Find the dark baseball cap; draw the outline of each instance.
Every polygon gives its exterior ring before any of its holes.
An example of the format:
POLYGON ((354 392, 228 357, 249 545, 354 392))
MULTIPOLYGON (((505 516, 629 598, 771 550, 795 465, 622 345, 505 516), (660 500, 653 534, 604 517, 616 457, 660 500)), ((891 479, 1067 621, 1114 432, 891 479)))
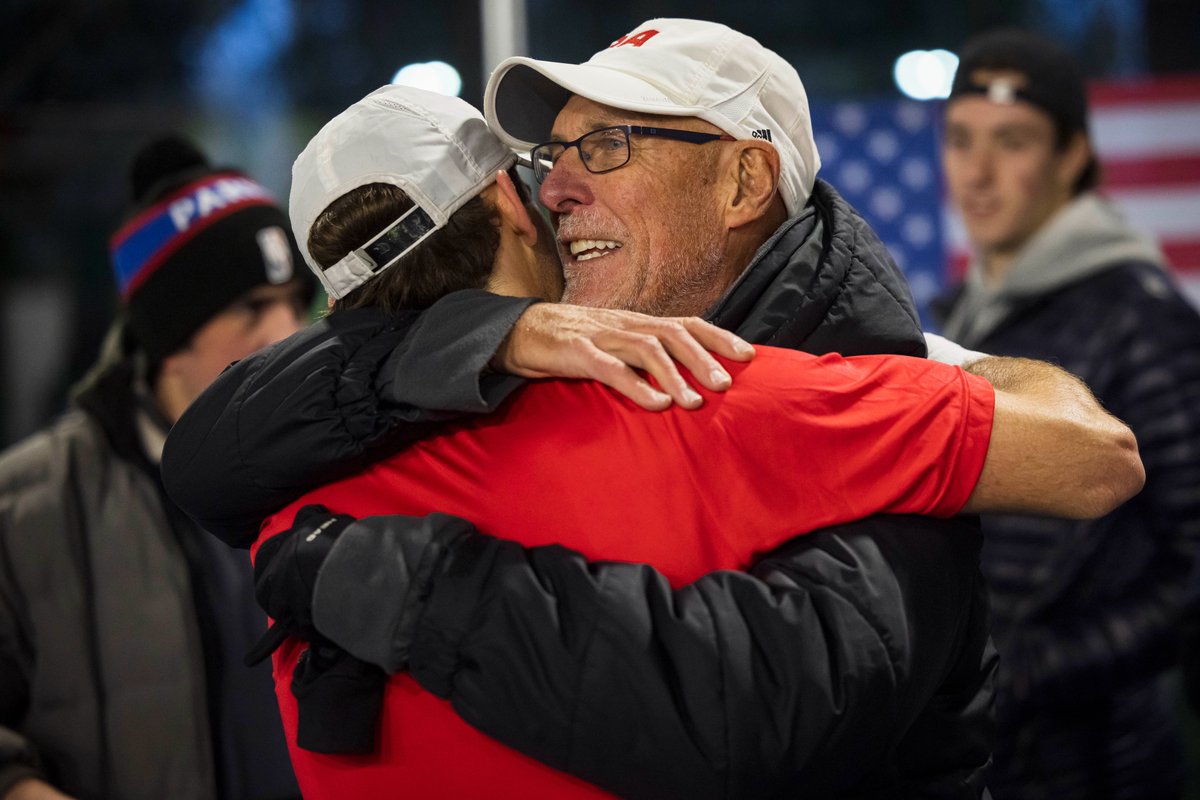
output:
POLYGON ((1004 28, 983 33, 970 39, 964 44, 950 94, 950 100, 967 95, 984 95, 995 102, 1008 103, 1022 100, 1039 108, 1053 119, 1062 137, 1088 129, 1088 109, 1085 78, 1081 64, 1071 53, 1053 40, 1027 30, 1004 28), (1001 78, 982 80, 981 71, 1005 71, 1018 73, 1024 80, 1015 82, 1001 78))

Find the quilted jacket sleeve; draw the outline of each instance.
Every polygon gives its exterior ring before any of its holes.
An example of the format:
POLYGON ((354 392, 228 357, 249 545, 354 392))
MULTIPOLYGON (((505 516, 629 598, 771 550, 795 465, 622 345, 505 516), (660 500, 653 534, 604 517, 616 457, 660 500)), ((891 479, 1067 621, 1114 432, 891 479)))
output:
MULTIPOLYGON (((1031 583, 1026 587, 1021 628, 1012 634, 1005 653, 1005 714, 1020 715, 1029 707, 1058 708, 1107 700, 1115 690, 1176 663, 1187 618, 1200 618, 1200 593, 1187 596, 1189 572, 1200 543, 1200 370, 1200 319, 1183 298, 1126 290, 1118 312, 1095 327, 1108 338, 1089 337, 1087 346, 1109 353, 1102 373, 1093 377, 1095 391, 1107 409, 1127 423, 1135 433, 1148 478, 1141 494, 1103 519, 1073 524, 1041 519, 1019 520, 1011 525, 1023 532, 1022 545, 1035 535, 1065 543, 1063 550, 1100 561, 1102 554, 1088 549, 1092 542, 1119 542, 1123 568, 1115 569, 1110 561, 1092 571, 1105 575, 1106 584, 1093 590, 1102 600, 1083 607, 1053 606, 1062 591, 1053 572, 1041 577, 1045 585, 1031 583)), ((1109 308, 1108 298, 1093 299, 1111 287, 1099 282, 1078 294, 1081 308, 1087 302, 1109 308)))

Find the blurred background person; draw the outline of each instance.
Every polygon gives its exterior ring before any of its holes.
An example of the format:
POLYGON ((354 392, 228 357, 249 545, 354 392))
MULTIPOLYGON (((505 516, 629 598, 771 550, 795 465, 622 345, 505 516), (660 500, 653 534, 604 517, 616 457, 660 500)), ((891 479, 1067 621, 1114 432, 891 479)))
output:
POLYGON ((111 329, 101 359, 77 389, 70 409, 50 427, 0 455, 0 796, 8 800, 64 797, 161 800, 167 798, 270 800, 298 796, 273 698, 270 670, 245 668, 241 656, 266 628, 255 602, 245 555, 228 549, 192 523, 163 493, 158 465, 166 432, 187 406, 228 364, 300 329, 314 295, 314 283, 300 262, 285 214, 262 186, 235 170, 215 169, 185 140, 167 136, 142 148, 131 168, 134 208, 111 240, 111 255, 124 310, 111 329))
POLYGON ((1054 362, 1085 380, 1108 410, 1134 428, 1146 468, 1147 482, 1141 494, 1101 520, 1082 522, 1030 517, 985 516, 984 572, 990 584, 994 639, 1001 656, 995 770, 989 782, 997 798, 1165 798, 1182 796, 1183 761, 1174 693, 1165 686, 1163 674, 1178 662, 1179 627, 1187 578, 1200 534, 1200 317, 1180 293, 1155 242, 1129 226, 1112 204, 1096 193, 1100 170, 1089 133, 1087 100, 1082 67, 1065 49, 1030 31, 1004 29, 980 35, 965 44, 944 115, 943 163, 950 197, 961 214, 974 253, 965 282, 946 301, 945 335, 969 348, 1054 362))

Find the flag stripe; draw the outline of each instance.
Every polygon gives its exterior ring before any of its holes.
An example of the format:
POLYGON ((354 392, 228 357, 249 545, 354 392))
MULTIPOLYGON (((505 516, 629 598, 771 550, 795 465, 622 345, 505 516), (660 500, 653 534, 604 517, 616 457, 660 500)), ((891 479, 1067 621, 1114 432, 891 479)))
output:
POLYGON ((1092 109, 1122 105, 1139 105, 1178 102, 1195 102, 1200 95, 1200 75, 1180 75, 1137 81, 1125 81, 1118 83, 1095 83, 1089 86, 1089 99, 1092 109))
POLYGON ((1200 185, 1200 154, 1186 157, 1150 157, 1139 159, 1107 159, 1103 161, 1102 177, 1104 189, 1130 189, 1169 186, 1200 185))
POLYGON ((1160 243, 1168 263, 1180 273, 1189 273, 1195 277, 1200 277, 1200 239, 1193 239, 1189 240, 1165 240, 1160 243))
POLYGON ((1180 275, 1180 285, 1186 296, 1188 296, 1196 307, 1200 309, 1200 277, 1193 273, 1180 275))
POLYGON ((1200 97, 1195 97, 1192 102, 1164 105, 1142 104, 1122 106, 1092 113, 1092 135, 1097 150, 1103 160, 1111 159, 1178 156, 1191 157, 1200 152, 1200 97))
POLYGON ((1106 192, 1116 203, 1134 227, 1144 230, 1161 239, 1187 239, 1200 238, 1200 186, 1193 185, 1184 187, 1160 188, 1141 188, 1106 192))
POLYGON ((1182 284, 1192 297, 1200 297, 1200 74, 1130 82, 1094 84, 1088 89, 1092 106, 1092 134, 1101 160, 1104 191, 1111 197, 1133 225, 1155 236, 1169 264, 1179 273, 1182 284))

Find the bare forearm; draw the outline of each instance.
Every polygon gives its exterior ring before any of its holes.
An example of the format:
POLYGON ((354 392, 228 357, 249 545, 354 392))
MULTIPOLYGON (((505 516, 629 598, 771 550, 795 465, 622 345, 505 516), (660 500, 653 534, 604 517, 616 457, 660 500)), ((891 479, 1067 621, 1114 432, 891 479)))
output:
POLYGON ((998 391, 1009 392, 1051 403, 1061 404, 1064 412, 1078 410, 1080 414, 1106 413, 1085 383, 1074 375, 1050 363, 1027 358, 987 356, 964 366, 965 371, 983 377, 998 391))
POLYGON ((1134 435, 1127 425, 1105 411, 1085 384, 1076 377, 1053 365, 1028 359, 989 357, 972 363, 966 370, 989 381, 996 390, 996 409, 991 443, 980 480, 964 510, 975 512, 1004 511, 1079 518, 1101 517, 1137 493, 1144 483, 1145 475, 1134 435))

